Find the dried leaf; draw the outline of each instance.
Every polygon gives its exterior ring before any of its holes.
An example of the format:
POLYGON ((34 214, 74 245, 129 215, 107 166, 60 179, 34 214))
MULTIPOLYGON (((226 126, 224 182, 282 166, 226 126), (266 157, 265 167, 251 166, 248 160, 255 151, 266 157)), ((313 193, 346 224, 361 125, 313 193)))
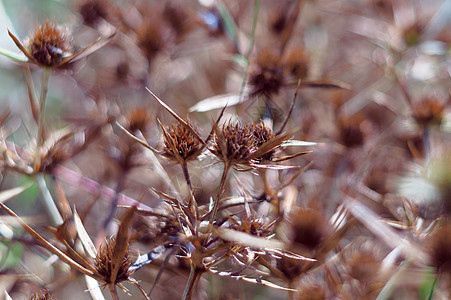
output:
POLYGON ((74 211, 74 222, 77 233, 84 248, 90 257, 95 258, 97 254, 97 251, 84 226, 82 223, 81 219, 76 211, 74 211))
POLYGON ((130 239, 129 231, 131 224, 132 219, 137 209, 135 205, 128 210, 122 218, 115 241, 115 244, 113 252, 112 263, 112 268, 110 282, 116 282, 117 275, 129 247, 129 237, 130 239))
POLYGON ((8 30, 8 33, 9 35, 13 40, 16 45, 29 60, 30 61, 35 63, 37 62, 36 60, 22 44, 18 38, 8 30))
POLYGON ((3 191, 0 192, 0 203, 2 203, 8 200, 17 196, 29 188, 33 184, 29 184, 22 186, 3 191))
POLYGON ((276 240, 270 240, 266 238, 256 236, 242 232, 221 227, 214 230, 219 234, 219 236, 225 240, 241 244, 241 245, 253 248, 260 249, 265 249, 269 248, 276 249, 283 249, 285 246, 283 242, 276 240))
POLYGON ((234 106, 247 100, 247 98, 236 93, 228 93, 214 96, 204 99, 200 101, 189 109, 190 112, 205 112, 226 107, 234 106))

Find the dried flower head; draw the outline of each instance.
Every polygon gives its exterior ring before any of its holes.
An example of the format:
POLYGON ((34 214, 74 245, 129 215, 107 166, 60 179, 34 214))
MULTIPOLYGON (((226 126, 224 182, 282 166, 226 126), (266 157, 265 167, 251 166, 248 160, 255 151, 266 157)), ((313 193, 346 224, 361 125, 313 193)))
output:
POLYGON ((348 274, 362 283, 370 283, 375 280, 376 274, 378 274, 381 266, 381 260, 377 257, 377 253, 369 249, 364 249, 362 246, 352 252, 346 260, 346 264, 348 269, 348 274))
POLYGON ((41 290, 33 293, 30 297, 29 300, 50 300, 54 299, 47 289, 43 290, 41 290))
MULTIPOLYGON (((256 121, 252 124, 250 125, 253 133, 254 139, 254 144, 256 148, 258 148, 275 137, 274 133, 273 133, 271 128, 267 127, 261 119, 260 121, 256 121)), ((275 152, 275 149, 271 149, 273 150, 266 152, 262 157, 257 159, 267 160, 271 160, 274 156, 275 152)))
POLYGON ((284 84, 284 77, 283 68, 279 61, 279 57, 269 50, 265 49, 259 53, 256 59, 255 64, 250 74, 249 78, 249 82, 252 87, 251 91, 250 96, 264 96, 269 97, 274 94, 278 94, 278 93, 284 84))
POLYGON ((362 131, 360 126, 364 119, 361 115, 354 115, 356 116, 342 117, 338 121, 339 138, 339 142, 350 148, 355 147, 361 146, 364 142, 364 135, 362 131))
POLYGON ((444 98, 438 95, 430 95, 425 97, 424 97, 419 101, 413 102, 412 112, 412 116, 419 125, 424 126, 431 124, 440 124, 442 120, 443 116, 443 112, 445 108, 446 102, 444 98))
POLYGON ((294 47, 289 50, 285 55, 283 61, 284 67, 290 75, 297 79, 304 79, 307 77, 310 63, 310 59, 309 58, 302 47, 294 47))
POLYGON ((267 222, 267 219, 259 217, 247 217, 240 221, 239 223, 237 222, 232 228, 238 231, 244 232, 253 235, 262 237, 266 237, 272 234, 273 233, 272 226, 275 223, 269 222, 267 222))
POLYGON ((233 124, 229 120, 228 124, 224 124, 221 129, 220 132, 215 135, 215 140, 213 153, 221 159, 221 160, 229 162, 232 164, 246 163, 250 160, 248 158, 255 148, 254 135, 250 126, 244 125, 240 122, 233 124))
POLYGON ((166 129, 166 133, 164 137, 164 147, 162 153, 162 155, 174 161, 178 161, 177 157, 179 156, 183 161, 187 161, 194 160, 200 153, 202 149, 202 145, 192 132, 179 122, 172 125, 166 129))
POLYGON ((144 131, 146 127, 150 120, 150 116, 147 110, 140 108, 138 108, 133 110, 128 114, 127 118, 129 123, 128 128, 129 131, 133 133, 139 130, 140 131, 144 131))
POLYGON ((42 25, 37 27, 34 32, 29 38, 29 51, 38 64, 49 67, 55 66, 61 63, 64 57, 69 57, 72 53, 71 37, 66 32, 66 31, 60 28, 55 24, 47 21, 42 25))
POLYGON ((292 211, 290 218, 292 226, 291 231, 291 239, 294 244, 301 245, 309 249, 314 249, 319 246, 326 236, 328 231, 328 225, 322 214, 318 210, 310 208, 299 208, 292 211))
MULTIPOLYGON (((116 239, 114 238, 110 238, 103 243, 97 253, 94 266, 99 276, 104 279, 105 284, 111 284, 110 279, 112 275, 113 269, 113 261, 116 239)), ((128 280, 131 273, 129 270, 133 263, 128 250, 123 258, 116 276, 116 280, 113 284, 128 280)))
POLYGON ((94 26, 98 24, 102 20, 108 18, 108 5, 112 5, 108 1, 102 0, 86 0, 79 6, 79 12, 83 20, 83 23, 89 26, 94 26))

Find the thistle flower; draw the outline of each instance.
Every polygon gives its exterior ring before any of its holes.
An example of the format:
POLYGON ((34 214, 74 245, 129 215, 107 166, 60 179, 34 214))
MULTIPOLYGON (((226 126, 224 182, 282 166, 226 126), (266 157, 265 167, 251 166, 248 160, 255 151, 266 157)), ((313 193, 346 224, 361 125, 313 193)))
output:
MULTIPOLYGON (((275 136, 271 129, 264 124, 262 120, 258 121, 256 121, 251 125, 254 138, 254 144, 256 148, 258 148, 275 137, 275 136)), ((273 149, 261 156, 262 161, 263 160, 272 160, 272 157, 273 159, 275 153, 275 149, 273 149)))
POLYGON ((442 122, 443 114, 446 105, 446 101, 443 96, 435 95, 430 95, 424 97, 419 101, 414 102, 412 108, 412 116, 419 125, 424 126, 431 124, 439 124, 442 122))
POLYGON ((104 39, 99 38, 94 42, 76 53, 72 44, 72 38, 70 34, 53 23, 48 21, 37 27, 28 39, 24 46, 20 40, 8 30, 10 36, 16 45, 22 52, 28 60, 25 60, 16 56, 8 54, 4 51, 0 51, 0 53, 21 62, 26 62, 33 63, 46 68, 59 68, 64 67, 69 63, 88 55, 103 47, 114 35, 113 34, 104 39))
POLYGON ((97 272, 97 275, 103 278, 106 284, 116 284, 128 280, 132 272, 128 271, 133 264, 133 260, 131 259, 129 250, 128 249, 123 257, 118 269, 116 278, 115 282, 110 282, 112 276, 113 270, 114 253, 116 245, 116 238, 110 238, 103 243, 97 253, 95 261, 94 266, 97 272))
POLYGON ((217 157, 232 164, 248 163, 250 155, 255 149, 254 136, 251 127, 244 125, 240 122, 233 124, 230 120, 227 124, 222 126, 221 130, 215 135, 215 142, 213 152, 217 157))
POLYGON ((166 132, 164 136, 164 147, 162 153, 162 155, 173 161, 178 161, 178 157, 186 162, 195 159, 199 155, 203 148, 202 145, 192 132, 179 122, 178 122, 166 128, 166 132))

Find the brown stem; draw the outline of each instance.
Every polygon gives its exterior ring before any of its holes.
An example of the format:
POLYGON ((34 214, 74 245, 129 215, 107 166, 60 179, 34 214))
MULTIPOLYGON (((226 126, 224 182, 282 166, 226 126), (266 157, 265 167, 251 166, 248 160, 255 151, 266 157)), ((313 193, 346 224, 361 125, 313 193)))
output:
POLYGON ((114 284, 109 284, 108 287, 110 291, 111 295, 113 299, 114 300, 119 300, 119 298, 117 292, 116 285, 114 284))
POLYGON ((224 162, 224 168, 221 179, 219 187, 217 191, 216 199, 214 201, 214 205, 210 216, 209 223, 210 227, 209 232, 211 231, 214 219, 215 219, 219 206, 220 199, 224 191, 225 184, 226 182, 227 176, 231 167, 230 163, 224 162))
POLYGON ((191 299, 196 286, 199 280, 203 273, 197 269, 195 269, 192 265, 191 270, 186 287, 185 288, 182 298, 182 300, 189 300, 191 299))
POLYGON ((188 163, 184 162, 181 164, 184 176, 187 184, 191 191, 193 190, 191 180, 190 178, 188 169, 187 164, 188 163))

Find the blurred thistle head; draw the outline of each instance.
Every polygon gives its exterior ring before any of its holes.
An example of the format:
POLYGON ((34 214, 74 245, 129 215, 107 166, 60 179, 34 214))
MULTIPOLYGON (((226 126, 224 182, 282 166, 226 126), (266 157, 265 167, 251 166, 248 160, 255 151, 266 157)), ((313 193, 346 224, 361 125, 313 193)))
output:
POLYGON ((328 224, 323 215, 319 210, 311 208, 297 208, 291 212, 289 220, 291 224, 291 228, 290 237, 292 242, 294 246, 299 245, 306 248, 313 250, 317 248, 322 242, 326 237, 328 233, 328 224))
POLYGON ((255 61, 250 73, 249 78, 249 82, 252 87, 251 90, 250 95, 256 97, 261 96, 265 96, 269 98, 271 95, 278 94, 280 90, 284 85, 285 81, 284 75, 283 68, 280 62, 279 56, 274 53, 270 50, 265 48, 258 54, 255 61))
POLYGON ((82 18, 84 24, 91 26, 96 26, 100 22, 108 17, 108 6, 112 4, 105 0, 84 0, 79 7, 79 12, 82 18))
POLYGON ((222 160, 231 164, 249 163, 249 155, 255 150, 254 136, 251 127, 244 125, 239 121, 234 124, 230 121, 226 124, 222 125, 221 129, 216 132, 213 151, 216 156, 222 160))
POLYGON ((98 276, 103 279, 104 283, 109 284, 116 284, 128 280, 132 272, 128 271, 133 264, 133 261, 128 250, 123 257, 117 273, 116 280, 115 282, 110 282, 112 276, 113 270, 114 251, 116 244, 116 238, 109 238, 101 245, 99 250, 97 253, 94 265, 98 276))
POLYGON ((357 147, 363 145, 364 141, 364 134, 361 128, 361 123, 366 119, 360 115, 355 115, 353 116, 344 116, 339 118, 338 123, 338 131, 339 129, 338 136, 339 142, 346 146, 350 148, 357 147))
POLYGON ((412 116, 417 123, 421 126, 432 125, 440 125, 442 121, 443 117, 443 113, 445 109, 447 102, 444 96, 438 94, 433 94, 422 97, 419 101, 415 101, 412 106, 412 116))
POLYGON ((133 133, 137 131, 139 131, 144 132, 147 125, 150 121, 151 118, 147 110, 146 110, 142 108, 137 108, 133 110, 127 115, 128 123, 128 130, 133 133))
POLYGON ((55 24, 48 21, 37 27, 28 40, 28 47, 30 53, 39 65, 50 67, 57 66, 62 62, 63 58, 70 56, 72 53, 72 39, 65 30, 59 27, 55 24))
POLYGON ((196 158, 201 152, 203 148, 201 143, 191 131, 179 122, 178 122, 165 129, 164 140, 164 147, 162 153, 162 155, 173 161, 179 161, 178 156, 185 162, 196 159, 196 158))
POLYGON ((29 300, 53 300, 54 298, 47 289, 44 289, 33 293, 29 298, 29 300))

